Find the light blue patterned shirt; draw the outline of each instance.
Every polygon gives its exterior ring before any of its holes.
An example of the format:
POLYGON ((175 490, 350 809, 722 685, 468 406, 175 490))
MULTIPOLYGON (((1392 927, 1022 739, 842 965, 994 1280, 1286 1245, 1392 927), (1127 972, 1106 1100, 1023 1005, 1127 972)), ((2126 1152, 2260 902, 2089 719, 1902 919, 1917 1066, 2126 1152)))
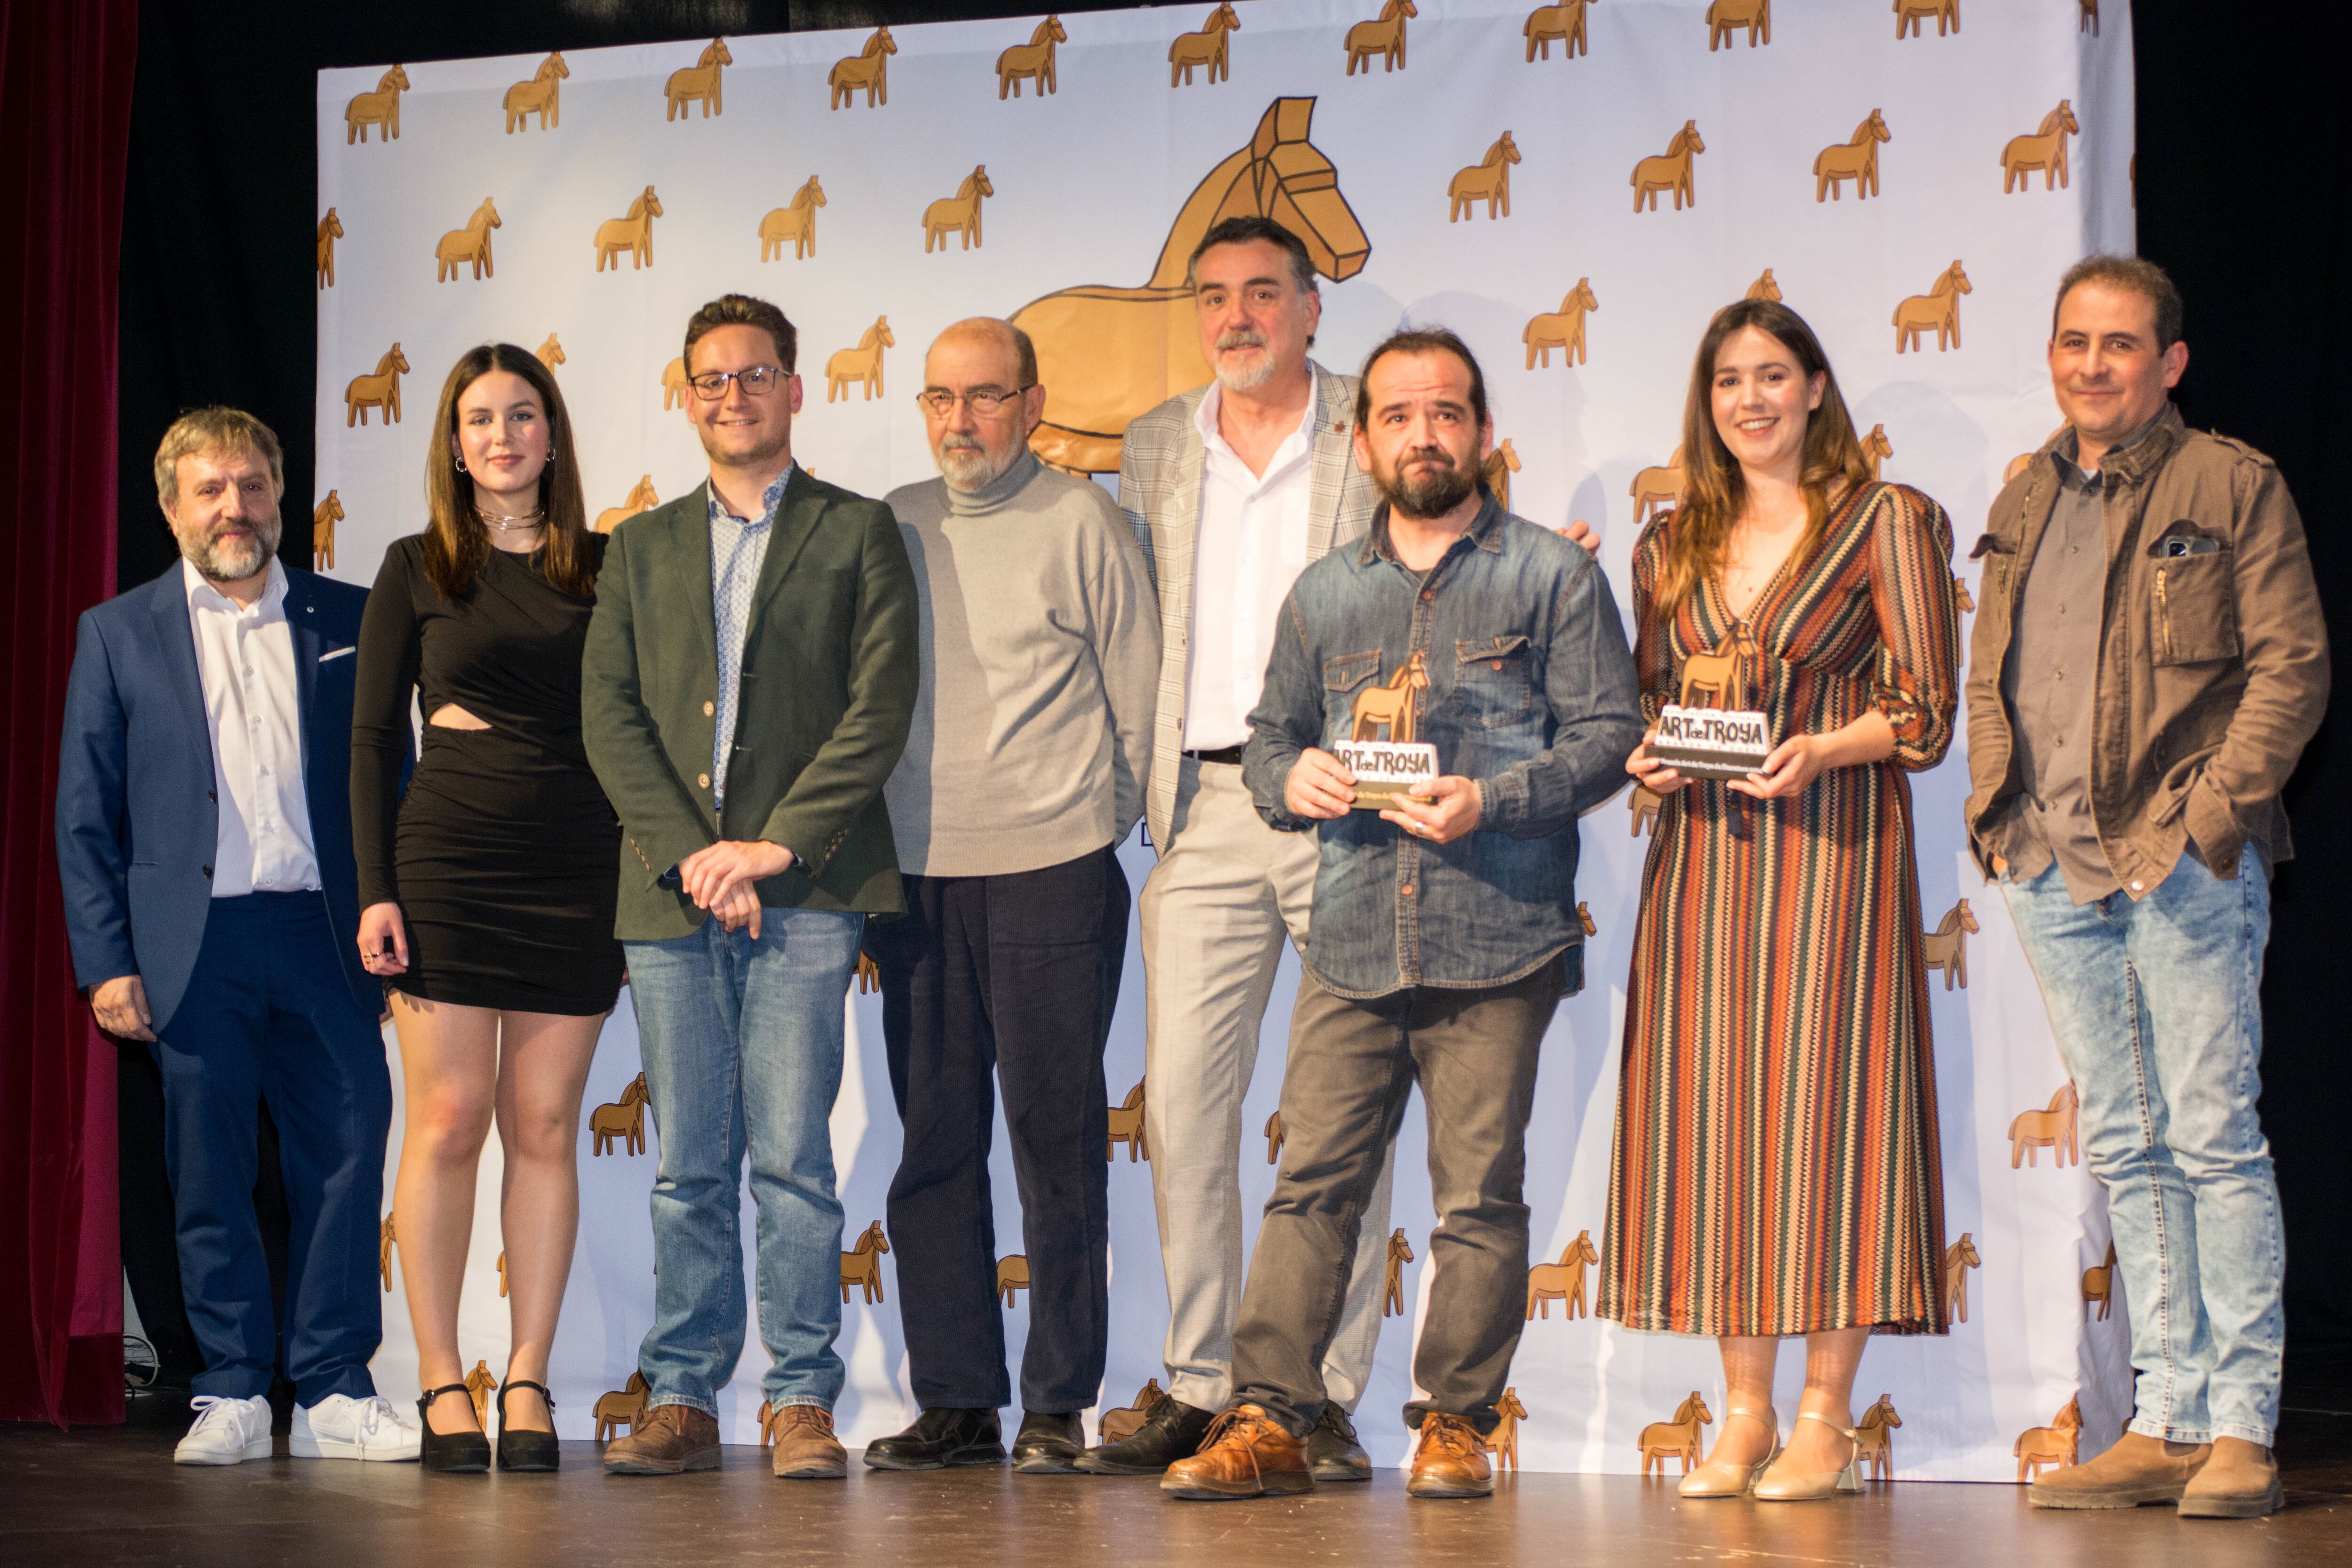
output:
POLYGON ((708 507, 712 545, 712 584, 719 685, 711 778, 714 800, 723 806, 728 765, 733 747, 743 655, 752 600, 772 535, 776 514, 794 466, 791 463, 762 494, 761 515, 753 520, 730 514, 714 485, 708 488, 708 507))

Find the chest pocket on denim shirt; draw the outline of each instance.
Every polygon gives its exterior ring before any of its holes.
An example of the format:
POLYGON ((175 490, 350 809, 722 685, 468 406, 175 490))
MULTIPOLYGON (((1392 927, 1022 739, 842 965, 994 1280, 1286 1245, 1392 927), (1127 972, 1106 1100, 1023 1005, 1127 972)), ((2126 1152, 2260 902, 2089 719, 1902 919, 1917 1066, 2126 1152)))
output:
POLYGON ((1351 739, 1354 732, 1354 698, 1348 695, 1378 677, 1383 658, 1381 650, 1375 650, 1331 657, 1323 662, 1327 738, 1337 741, 1351 739))
POLYGON ((1487 728, 1506 727, 1521 722, 1533 712, 1531 648, 1526 635, 1511 634, 1481 640, 1458 641, 1454 701, 1467 723, 1487 728))

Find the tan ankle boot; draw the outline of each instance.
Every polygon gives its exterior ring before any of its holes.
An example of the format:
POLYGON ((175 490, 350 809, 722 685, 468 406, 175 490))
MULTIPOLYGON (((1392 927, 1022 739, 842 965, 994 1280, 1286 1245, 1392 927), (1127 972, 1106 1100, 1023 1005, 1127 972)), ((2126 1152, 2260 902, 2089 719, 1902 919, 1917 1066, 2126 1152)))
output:
POLYGON ((1859 1469, 1859 1439, 1855 1430, 1816 1412, 1800 1411, 1796 1420, 1818 1422, 1844 1437, 1850 1445, 1848 1460, 1843 1469, 1822 1472, 1802 1472, 1792 1469, 1784 1452, 1756 1482, 1753 1494, 1759 1501, 1794 1501, 1824 1500, 1838 1493, 1859 1494, 1864 1490, 1859 1469))
POLYGON ((2060 1469, 2034 1480, 2029 1488, 2029 1503, 2039 1508, 2078 1510, 2122 1509, 2178 1500, 2209 1458, 2210 1447, 2166 1441, 2128 1431, 2118 1442, 2089 1462, 2060 1469))
MULTIPOLYGON (((1730 1405, 1726 1416, 1727 1437, 1729 1419, 1744 1416, 1764 1423, 1771 1432, 1770 1447, 1764 1458, 1752 1464, 1712 1458, 1682 1479, 1677 1491, 1684 1498, 1697 1499, 1742 1497, 1749 1493, 1781 1451, 1776 1412, 1769 1406, 1762 1410, 1730 1405)), ((1717 1451, 1721 1449, 1724 1439, 1718 1437, 1717 1451)))
POLYGON ((835 1434, 831 1415, 820 1406, 794 1403, 773 1409, 763 1426, 763 1445, 772 1442, 772 1473, 779 1479, 844 1479, 846 1474, 846 1452, 835 1434))
POLYGON ((609 1473, 634 1475, 670 1475, 720 1468, 720 1442, 715 1417, 687 1405, 674 1403, 658 1406, 627 1436, 607 1443, 603 1460, 609 1473))
POLYGON ((2181 1517, 2210 1518, 2255 1518, 2279 1511, 2284 1505, 2284 1490, 2272 1450, 2241 1438, 2221 1437, 2211 1445, 2211 1455, 2179 1495, 2179 1512, 2181 1517))

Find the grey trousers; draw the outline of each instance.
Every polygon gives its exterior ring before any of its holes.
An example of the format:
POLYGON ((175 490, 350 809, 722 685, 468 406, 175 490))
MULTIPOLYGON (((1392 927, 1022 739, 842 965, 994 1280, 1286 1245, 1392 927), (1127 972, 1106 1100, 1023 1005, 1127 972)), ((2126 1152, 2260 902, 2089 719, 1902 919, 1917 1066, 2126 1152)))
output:
MULTIPOLYGON (((1184 758, 1179 779, 1174 831, 1140 894, 1140 925, 1148 1017, 1145 1121, 1170 1312, 1164 1354, 1171 1396, 1201 1409, 1223 1409, 1231 1398, 1232 1329, 1242 1301, 1244 1226, 1238 1162, 1263 1159, 1260 1125, 1243 1125, 1243 1104, 1256 1069, 1260 1027, 1285 944, 1304 945, 1318 856, 1317 835, 1276 832, 1258 817, 1237 767, 1184 758)), ((1382 1158, 1366 1202, 1361 1272, 1327 1350, 1318 1388, 1352 1411, 1366 1386, 1380 1330, 1391 1180, 1382 1158)))
POLYGON ((1428 1160, 1438 1223, 1429 1240, 1430 1304, 1414 1358, 1414 1381, 1428 1396, 1403 1407, 1405 1425, 1417 1429, 1428 1410, 1465 1416, 1482 1433, 1492 1430, 1524 1321, 1529 1212, 1523 1200, 1525 1146, 1541 1040, 1561 997, 1565 965, 1557 957, 1525 980, 1480 991, 1416 988, 1364 1002, 1338 998, 1308 979, 1301 987, 1281 1105, 1288 1142, 1260 1228, 1234 1340, 1234 1401, 1259 1405, 1297 1437, 1310 1430, 1328 1396, 1318 1364, 1351 1297, 1362 1226, 1372 1189, 1387 1165, 1413 1085, 1422 1088, 1428 1124, 1428 1160))

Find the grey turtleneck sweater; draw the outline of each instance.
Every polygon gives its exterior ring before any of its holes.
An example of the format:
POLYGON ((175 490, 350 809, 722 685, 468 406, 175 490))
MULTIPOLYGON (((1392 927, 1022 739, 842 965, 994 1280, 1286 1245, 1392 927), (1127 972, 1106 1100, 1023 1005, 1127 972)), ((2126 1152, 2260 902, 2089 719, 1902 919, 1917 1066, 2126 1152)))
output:
POLYGON ((1111 498, 1098 486, 1047 469, 1028 451, 986 489, 967 495, 937 478, 888 495, 914 569, 919 597, 920 684, 907 747, 885 790, 902 871, 930 876, 992 875, 1043 869, 1124 839, 1142 811, 1160 652, 1156 599, 1139 547, 1111 498))

